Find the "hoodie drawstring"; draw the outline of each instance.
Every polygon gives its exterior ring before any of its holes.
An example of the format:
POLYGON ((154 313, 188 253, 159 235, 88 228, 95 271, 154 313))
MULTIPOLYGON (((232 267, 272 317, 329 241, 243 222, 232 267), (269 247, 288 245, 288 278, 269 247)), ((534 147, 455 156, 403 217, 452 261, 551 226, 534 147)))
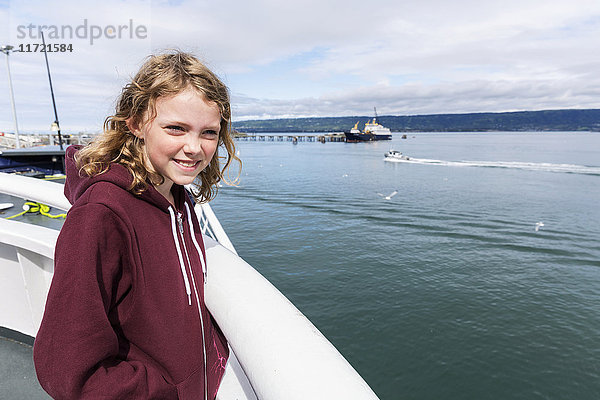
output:
MULTIPOLYGON (((206 350, 206 341, 204 329, 204 325, 198 291, 190 261, 187 249, 185 245, 185 241, 183 241, 184 248, 187 260, 190 267, 190 274, 192 281, 200 318, 202 336, 204 363, 204 379, 205 385, 204 400, 208 399, 207 357, 206 350)), ((202 253, 196 240, 189 207, 184 202, 192 240, 200 258, 205 279, 206 284, 206 269, 202 253)), ((180 225, 182 237, 183 240, 183 225, 180 225)))
POLYGON ((187 275, 186 270, 177 234, 176 219, 175 214, 172 207, 169 205, 169 211, 171 218, 172 232, 179 260, 182 276, 184 280, 185 288, 188 299, 188 305, 192 306, 191 305, 191 290, 189 282, 187 275))
POLYGON ((201 262, 203 274, 204 276, 204 284, 206 284, 207 280, 207 268, 204 259, 203 254, 197 241, 195 237, 195 234, 193 225, 191 217, 191 213, 189 207, 187 203, 184 203, 185 205, 188 222, 190 227, 192 240, 195 247, 199 256, 201 262))

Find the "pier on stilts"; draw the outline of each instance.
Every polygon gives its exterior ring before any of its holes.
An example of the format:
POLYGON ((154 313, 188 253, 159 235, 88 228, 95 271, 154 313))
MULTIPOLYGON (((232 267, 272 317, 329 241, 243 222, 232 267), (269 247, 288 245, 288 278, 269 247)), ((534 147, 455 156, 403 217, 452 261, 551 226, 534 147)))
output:
POLYGON ((312 134, 271 134, 263 133, 249 134, 251 133, 243 135, 237 136, 234 139, 244 141, 263 141, 280 142, 287 141, 295 143, 300 142, 318 142, 322 143, 331 142, 345 142, 347 137, 342 133, 336 133, 316 135, 312 134))

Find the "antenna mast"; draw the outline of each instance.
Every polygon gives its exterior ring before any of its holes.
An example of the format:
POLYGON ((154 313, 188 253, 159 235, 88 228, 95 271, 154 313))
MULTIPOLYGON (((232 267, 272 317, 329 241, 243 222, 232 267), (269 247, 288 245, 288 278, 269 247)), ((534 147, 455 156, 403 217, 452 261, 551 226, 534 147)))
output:
POLYGON ((53 106, 54 110, 55 120, 56 126, 58 130, 58 134, 59 144, 60 150, 63 150, 63 145, 60 127, 56 107, 54 94, 49 67, 45 41, 43 31, 40 30, 41 35, 43 44, 43 48, 44 52, 48 75, 50 87, 53 106))

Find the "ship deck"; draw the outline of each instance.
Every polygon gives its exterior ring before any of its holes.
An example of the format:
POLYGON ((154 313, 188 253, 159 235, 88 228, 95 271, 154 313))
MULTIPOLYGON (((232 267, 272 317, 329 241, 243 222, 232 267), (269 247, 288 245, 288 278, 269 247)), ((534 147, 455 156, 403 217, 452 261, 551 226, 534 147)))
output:
POLYGON ((36 377, 33 359, 33 338, 19 333, 6 328, 0 327, 0 398, 8 400, 15 399, 51 399, 41 387, 36 377))

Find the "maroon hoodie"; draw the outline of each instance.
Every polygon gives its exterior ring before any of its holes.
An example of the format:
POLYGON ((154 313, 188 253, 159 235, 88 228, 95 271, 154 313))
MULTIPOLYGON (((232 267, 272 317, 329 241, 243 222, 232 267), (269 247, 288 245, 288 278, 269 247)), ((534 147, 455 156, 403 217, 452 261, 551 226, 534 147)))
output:
POLYGON ((127 191, 133 177, 123 165, 112 164, 107 172, 91 177, 79 175, 73 159, 77 148, 69 147, 66 153, 67 180, 65 186, 65 195, 73 205, 69 212, 56 244, 54 274, 41 326, 34 344, 34 360, 38 378, 43 388, 53 397, 59 399, 177 399, 214 399, 225 368, 228 352, 226 341, 204 304, 205 254, 200 228, 191 202, 182 186, 172 185, 176 208, 151 186, 138 197, 127 191))

